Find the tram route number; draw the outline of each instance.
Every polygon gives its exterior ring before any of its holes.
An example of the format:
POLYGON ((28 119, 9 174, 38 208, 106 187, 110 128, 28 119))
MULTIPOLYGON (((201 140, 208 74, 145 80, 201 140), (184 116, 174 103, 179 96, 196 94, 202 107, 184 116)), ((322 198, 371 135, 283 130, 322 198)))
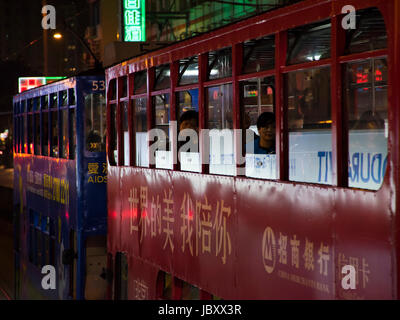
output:
POLYGON ((102 81, 98 80, 94 80, 93 82, 92 80, 92 90, 94 91, 101 90, 105 90, 105 81, 101 80, 102 81))

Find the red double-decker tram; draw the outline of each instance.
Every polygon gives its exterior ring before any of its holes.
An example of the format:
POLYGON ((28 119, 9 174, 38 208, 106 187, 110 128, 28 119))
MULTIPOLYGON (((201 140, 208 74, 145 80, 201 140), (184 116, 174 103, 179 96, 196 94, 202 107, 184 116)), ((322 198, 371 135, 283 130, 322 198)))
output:
POLYGON ((400 97, 398 87, 400 68, 400 30, 397 22, 400 18, 400 4, 394 0, 314 0, 301 2, 256 16, 214 31, 126 61, 107 70, 108 182, 108 241, 109 263, 113 270, 114 282, 110 289, 110 298, 122 299, 397 299, 399 286, 399 192, 400 97), (261 154, 246 149, 263 129, 257 127, 257 118, 266 111, 275 115, 275 153, 261 154), (199 150, 181 151, 178 131, 181 115, 190 110, 198 112, 199 128, 199 150), (165 140, 162 148, 153 143, 159 132, 158 142, 165 140), (244 134, 244 128, 254 131, 253 137, 244 134))

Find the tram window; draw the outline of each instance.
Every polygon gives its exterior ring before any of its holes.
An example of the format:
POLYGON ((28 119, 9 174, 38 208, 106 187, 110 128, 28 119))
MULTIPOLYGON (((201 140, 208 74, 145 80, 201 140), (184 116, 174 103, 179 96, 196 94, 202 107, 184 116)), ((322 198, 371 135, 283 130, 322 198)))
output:
POLYGON ((58 129, 58 111, 56 110, 50 112, 51 118, 51 129, 50 144, 51 142, 50 148, 51 152, 50 156, 53 157, 58 157, 59 153, 59 149, 58 136, 59 138, 58 129))
POLYGON ((200 300, 200 290, 198 287, 191 285, 191 284, 184 281, 182 281, 182 300, 200 300))
POLYGON ((69 126, 70 131, 69 140, 69 159, 75 159, 76 155, 76 109, 74 108, 70 108, 70 117, 69 126))
POLYGON ((109 145, 111 156, 111 158, 109 158, 110 165, 114 166, 119 164, 118 163, 118 152, 117 148, 118 142, 117 144, 118 139, 117 130, 118 125, 117 124, 117 109, 115 104, 111 104, 113 105, 110 105, 110 113, 111 119, 110 124, 111 122, 110 133, 110 141, 109 145))
POLYGON ((196 83, 198 82, 198 77, 199 73, 198 66, 198 58, 199 57, 195 56, 190 58, 180 60, 179 65, 179 72, 178 85, 184 85, 196 83))
POLYGON ((369 8, 357 11, 357 18, 356 22, 357 28, 355 29, 346 30, 346 54, 358 53, 380 49, 387 48, 387 36, 385 24, 383 17, 379 10, 376 8, 369 8))
POLYGON ((128 102, 125 101, 121 103, 123 119, 122 120, 122 126, 123 136, 124 148, 123 146, 124 154, 124 163, 125 167, 130 165, 130 148, 129 123, 128 102))
POLYGON ((41 105, 42 110, 44 110, 48 109, 48 95, 44 95, 46 96, 42 96, 41 99, 41 105))
POLYGON ((261 143, 269 143, 268 149, 264 149, 260 144, 260 134, 258 131, 257 123, 262 129, 259 130, 265 130, 264 125, 268 124, 271 128, 275 128, 274 109, 274 77, 262 78, 253 79, 241 82, 241 93, 243 104, 243 135, 246 157, 246 167, 245 175, 249 177, 268 179, 277 179, 276 169, 275 138, 271 135, 272 133, 267 131, 267 140, 265 140, 265 133, 263 132, 263 139, 261 143), (265 116, 265 112, 269 112, 269 116, 265 116), (261 113, 264 115, 260 118, 261 113))
POLYGON ((27 112, 32 112, 33 110, 33 101, 32 99, 28 99, 27 102, 27 112))
POLYGON ((288 65, 296 64, 325 59, 330 57, 331 25, 329 21, 324 21, 295 28, 288 31, 288 65))
POLYGON ((109 91, 111 92, 110 99, 111 100, 116 100, 117 92, 116 83, 116 79, 111 79, 109 83, 109 91))
POLYGON ((378 190, 382 185, 386 169, 387 161, 388 135, 388 89, 387 84, 388 72, 387 59, 370 59, 346 64, 346 78, 344 90, 345 97, 344 102, 348 111, 349 143, 349 179, 348 183, 349 187, 374 190, 378 190))
POLYGON ((272 35, 260 39, 248 41, 243 44, 244 49, 243 58, 243 73, 250 73, 273 69, 275 64, 275 37, 272 35))
POLYGON ((115 270, 116 268, 115 277, 115 300, 127 300, 128 298, 128 262, 126 254, 118 252, 116 255, 116 265, 115 270))
POLYGON ((158 144, 155 147, 155 164, 156 168, 172 169, 173 162, 172 155, 170 151, 170 128, 169 124, 170 118, 170 113, 169 94, 161 94, 153 97, 153 101, 155 108, 155 128, 159 130, 156 134, 157 139, 154 143, 158 144))
POLYGON ((40 109, 40 97, 37 97, 33 99, 33 111, 39 111, 40 109))
POLYGON ((92 152, 105 152, 106 138, 105 136, 106 132, 106 110, 105 97, 103 93, 91 93, 84 95, 85 107, 85 140, 86 150, 92 152))
POLYGON ((40 113, 35 113, 34 116, 34 129, 35 133, 34 138, 34 151, 35 155, 40 155, 40 113))
POLYGON ((49 112, 43 112, 42 115, 42 130, 43 134, 42 139, 42 155, 46 156, 50 155, 48 153, 48 143, 49 133, 48 135, 49 127, 49 112))
POLYGON ((154 88, 155 90, 159 90, 166 89, 170 87, 170 69, 169 64, 167 64, 155 68, 155 83, 154 88))
POLYGON ((236 167, 234 154, 234 150, 232 108, 232 84, 224 84, 224 85, 208 88, 208 127, 210 130, 210 157, 209 172, 213 174, 232 175, 236 175, 236 167))
POLYGON ((52 93, 54 94, 50 94, 50 98, 49 105, 50 108, 56 108, 58 107, 57 102, 57 93, 52 93))
POLYGON ((60 92, 61 106, 67 106, 68 104, 68 97, 67 90, 62 91, 60 92))
POLYGON ((199 142, 198 129, 199 125, 198 112, 198 97, 199 89, 191 89, 191 90, 179 92, 177 94, 177 100, 178 104, 177 111, 177 118, 179 119, 178 128, 179 132, 178 139, 178 144, 180 167, 182 171, 186 171, 201 172, 201 164, 199 150, 199 142), (191 112, 189 119, 182 121, 182 116, 187 112, 191 112), (191 129, 196 131, 196 136, 192 136, 193 132, 183 130, 186 129, 191 129))
POLYGON ((125 76, 121 78, 122 89, 121 92, 121 97, 127 97, 128 93, 128 89, 127 76, 125 76))
POLYGON ((172 298, 172 297, 173 277, 168 273, 164 273, 164 282, 162 298, 165 300, 171 300, 172 298))
POLYGON ((28 152, 29 154, 33 154, 33 139, 34 131, 33 116, 32 114, 28 114, 28 134, 27 132, 28 139, 27 144, 28 148, 28 152))
POLYGON ((24 127, 23 134, 24 132, 23 139, 23 153, 27 153, 28 147, 28 134, 29 130, 28 117, 26 113, 23 115, 24 127))
POLYGON ((71 89, 68 89, 69 95, 69 105, 75 105, 76 103, 75 91, 72 87, 71 89))
POLYGON ((138 72, 134 74, 134 94, 139 94, 148 92, 147 91, 147 72, 146 70, 144 71, 138 72))
POLYGON ((230 47, 217 51, 209 52, 208 57, 208 80, 219 79, 219 78, 230 77, 232 74, 232 50, 230 47))
POLYGON ((330 78, 330 68, 326 67, 292 72, 286 75, 286 82, 288 90, 287 102, 289 137, 289 180, 314 183, 327 184, 332 184, 332 152, 331 111, 330 78))
POLYGON ((60 157, 66 159, 68 159, 68 109, 61 109, 61 121, 62 127, 61 146, 61 152, 60 157))
POLYGON ((132 100, 134 111, 135 123, 134 121, 135 142, 136 154, 136 158, 135 162, 137 167, 149 167, 149 148, 147 138, 148 134, 147 133, 147 98, 139 98, 132 100))

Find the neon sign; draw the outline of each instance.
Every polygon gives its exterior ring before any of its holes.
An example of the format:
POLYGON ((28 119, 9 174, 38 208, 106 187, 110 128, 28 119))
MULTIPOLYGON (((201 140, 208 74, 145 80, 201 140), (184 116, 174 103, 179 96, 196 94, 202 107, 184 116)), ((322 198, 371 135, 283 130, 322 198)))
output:
POLYGON ((142 42, 146 41, 145 16, 145 0, 123 0, 123 16, 124 28, 123 26, 124 34, 124 42, 142 42))
POLYGON ((55 81, 66 78, 67 77, 20 77, 19 79, 18 77, 19 87, 19 93, 20 93, 27 90, 41 86, 55 81))

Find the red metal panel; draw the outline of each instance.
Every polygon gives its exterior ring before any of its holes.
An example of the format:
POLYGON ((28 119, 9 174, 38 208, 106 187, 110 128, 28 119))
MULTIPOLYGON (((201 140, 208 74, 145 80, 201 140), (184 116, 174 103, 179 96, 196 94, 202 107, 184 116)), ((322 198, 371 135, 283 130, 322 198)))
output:
POLYGON ((120 193, 120 181, 119 176, 120 168, 112 166, 108 166, 107 187, 107 192, 108 220, 107 224, 108 232, 107 242, 108 251, 115 255, 116 252, 120 251, 121 246, 120 242, 121 228, 121 207, 120 202, 121 198, 120 193))

